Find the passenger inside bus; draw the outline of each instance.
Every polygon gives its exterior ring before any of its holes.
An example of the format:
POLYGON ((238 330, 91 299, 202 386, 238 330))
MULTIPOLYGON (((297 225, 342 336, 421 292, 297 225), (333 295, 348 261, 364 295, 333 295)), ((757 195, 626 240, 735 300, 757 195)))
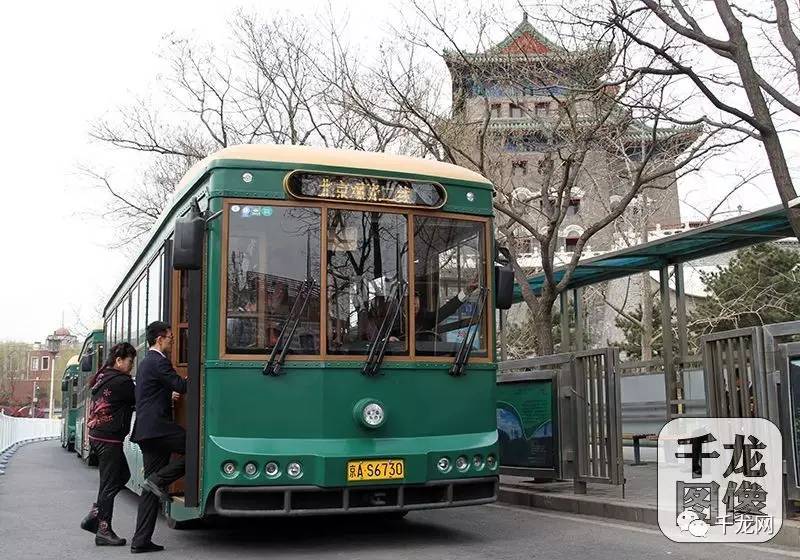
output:
POLYGON ((425 293, 420 289, 415 290, 414 299, 415 325, 416 341, 433 341, 438 339, 440 335, 437 334, 439 325, 458 311, 478 286, 478 280, 473 280, 462 290, 437 309, 433 310, 426 309, 421 303, 425 293))
POLYGON ((423 356, 454 356, 463 340, 474 332, 473 355, 486 355, 485 323, 471 324, 471 319, 479 313, 476 288, 486 285, 485 227, 482 222, 437 217, 419 216, 414 219, 414 299, 416 354, 423 356))

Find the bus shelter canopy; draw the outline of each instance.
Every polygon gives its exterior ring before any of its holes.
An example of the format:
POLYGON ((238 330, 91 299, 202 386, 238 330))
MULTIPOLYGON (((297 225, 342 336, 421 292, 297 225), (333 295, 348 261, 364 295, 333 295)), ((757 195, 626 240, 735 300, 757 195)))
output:
MULTIPOLYGON (((641 272, 661 269, 669 265, 678 264, 760 243, 794 236, 785 209, 779 205, 661 238, 650 242, 579 261, 565 289, 572 289, 629 276, 641 272)), ((538 294, 544 282, 544 274, 540 272, 530 277, 528 282, 532 290, 538 294)), ((554 278, 557 283, 563 278, 566 266, 554 269, 554 278)), ((515 301, 521 301, 520 287, 515 286, 515 301)))

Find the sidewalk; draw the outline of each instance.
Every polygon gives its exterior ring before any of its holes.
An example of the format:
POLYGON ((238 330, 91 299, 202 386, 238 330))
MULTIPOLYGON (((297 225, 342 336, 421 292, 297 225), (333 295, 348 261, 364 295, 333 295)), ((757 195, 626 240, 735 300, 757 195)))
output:
MULTIPOLYGON (((553 482, 539 483, 524 477, 500 475, 499 501, 512 505, 565 512, 647 524, 658 526, 657 491, 657 466, 654 460, 645 465, 635 466, 626 460, 624 467, 625 487, 593 483, 587 483, 587 493, 582 495, 574 494, 572 482, 553 482)), ((800 547, 800 520, 784 520, 781 531, 769 544, 800 547)))

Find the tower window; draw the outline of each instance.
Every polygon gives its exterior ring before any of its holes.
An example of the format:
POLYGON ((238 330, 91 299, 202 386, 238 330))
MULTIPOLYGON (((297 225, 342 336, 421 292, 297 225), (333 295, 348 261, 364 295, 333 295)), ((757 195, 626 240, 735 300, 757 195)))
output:
POLYGON ((579 239, 578 237, 569 237, 565 238, 565 251, 568 252, 574 252, 575 249, 579 239))

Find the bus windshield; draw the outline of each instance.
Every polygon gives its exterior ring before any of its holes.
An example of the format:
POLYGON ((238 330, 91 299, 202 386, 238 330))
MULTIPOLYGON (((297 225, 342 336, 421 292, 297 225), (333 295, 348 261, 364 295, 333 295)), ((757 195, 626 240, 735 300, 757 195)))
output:
MULTIPOLYGON (((399 214, 330 209, 328 213, 327 238, 327 262, 328 354, 367 354, 389 309, 389 299, 396 285, 406 281, 406 266, 408 249, 407 216, 399 214)), ((398 319, 391 332, 385 353, 389 355, 408 355, 408 347, 404 321, 398 319)), ((407 297, 401 303, 401 309, 407 309, 407 297)))
MULTIPOLYGON (((414 305, 415 353, 419 356, 454 356, 461 342, 469 333, 468 322, 477 303, 478 288, 487 286, 486 281, 485 229, 483 222, 436 217, 414 216, 414 305)), ((476 331, 471 354, 478 356, 486 356, 485 323, 473 327, 476 331)))
POLYGON ((263 354, 271 351, 295 301, 307 279, 312 279, 317 287, 309 299, 288 352, 292 354, 314 355, 319 353, 319 333, 320 311, 319 291, 320 261, 320 209, 313 208, 234 204, 230 206, 227 258, 226 352, 233 354, 263 354))
MULTIPOLYGON (((394 323, 386 326, 388 334, 385 350, 386 356, 408 356, 413 345, 417 356, 454 357, 463 339, 470 334, 469 320, 478 301, 479 287, 486 287, 485 221, 423 215, 419 212, 408 213, 339 208, 297 207, 261 204, 228 204, 226 319, 225 353, 230 354, 270 354, 306 279, 312 280, 314 287, 287 353, 297 355, 367 356, 396 296, 401 298, 394 323), (321 348, 320 326, 325 329, 325 348, 321 348), (319 286, 325 288, 323 303, 319 286), (322 279, 321 268, 323 262, 326 269, 322 279), (413 235, 413 256, 409 251, 413 235)), ((472 356, 487 356, 486 328, 484 322, 470 328, 475 331, 472 356)))

